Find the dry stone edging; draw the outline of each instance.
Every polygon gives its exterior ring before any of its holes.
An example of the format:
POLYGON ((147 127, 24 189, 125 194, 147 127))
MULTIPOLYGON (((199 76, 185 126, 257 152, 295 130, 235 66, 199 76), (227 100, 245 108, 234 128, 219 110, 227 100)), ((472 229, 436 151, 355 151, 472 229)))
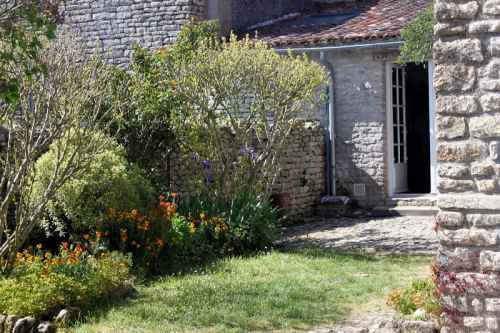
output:
POLYGON ((32 316, 25 316, 25 317, 13 315, 0 314, 0 333, 57 333, 57 327, 55 323, 63 325, 66 325, 80 317, 81 312, 80 308, 72 307, 61 309, 54 318, 54 322, 46 321, 41 321, 32 316))

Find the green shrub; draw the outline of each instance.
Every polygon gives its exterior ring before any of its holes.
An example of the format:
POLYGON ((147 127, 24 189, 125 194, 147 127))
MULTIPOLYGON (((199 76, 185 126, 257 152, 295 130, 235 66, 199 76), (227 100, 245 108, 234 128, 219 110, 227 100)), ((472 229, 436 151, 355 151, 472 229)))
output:
POLYGON ((395 290, 390 293, 388 297, 387 304, 399 312, 404 315, 413 315, 418 309, 422 309, 429 315, 439 317, 442 312, 442 308, 438 298, 438 291, 432 279, 425 279, 423 280, 418 280, 413 282, 410 287, 402 290, 395 290))
POLYGON ((229 203, 219 202, 210 198, 188 198, 181 202, 180 212, 188 216, 193 214, 193 212, 205 212, 209 215, 214 216, 221 216, 228 226, 229 247, 231 252, 238 253, 242 253, 250 251, 260 250, 272 245, 277 236, 277 227, 279 220, 278 210, 274 207, 266 196, 250 193, 238 193, 229 203))
MULTIPOLYGON (((115 142, 104 146, 102 152, 89 161, 88 166, 84 172, 66 182, 57 192, 54 199, 48 202, 43 225, 48 229, 53 226, 59 231, 65 231, 69 223, 72 231, 80 231, 96 225, 108 208, 112 207, 118 210, 123 211, 134 209, 140 209, 145 210, 152 201, 153 195, 153 187, 137 167, 129 164, 126 159, 124 149, 115 142)), ((35 195, 42 196, 53 171, 58 154, 59 143, 55 142, 50 148, 36 163, 34 190, 35 195)), ((96 135, 94 140, 102 140, 100 135, 96 135)))
POLYGON ((60 256, 52 256, 47 252, 38 251, 34 254, 27 252, 19 253, 14 271, 6 277, 0 278, 0 312, 22 316, 32 315, 38 317, 52 315, 57 311, 66 307, 77 307, 84 310, 112 296, 126 287, 132 278, 130 273, 131 263, 130 258, 118 253, 111 253, 103 254, 97 257, 86 256, 81 247, 77 246, 72 250, 63 248, 60 256))

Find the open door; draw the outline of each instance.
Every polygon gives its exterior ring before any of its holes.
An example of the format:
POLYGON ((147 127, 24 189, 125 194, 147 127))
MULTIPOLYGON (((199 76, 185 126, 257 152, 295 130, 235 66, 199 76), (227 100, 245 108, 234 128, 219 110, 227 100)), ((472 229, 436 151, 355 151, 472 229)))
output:
POLYGON ((394 186, 394 193, 402 193, 408 191, 408 177, 407 136, 406 91, 406 67, 392 64, 392 121, 392 128, 393 138, 392 142, 393 148, 393 164, 394 186))

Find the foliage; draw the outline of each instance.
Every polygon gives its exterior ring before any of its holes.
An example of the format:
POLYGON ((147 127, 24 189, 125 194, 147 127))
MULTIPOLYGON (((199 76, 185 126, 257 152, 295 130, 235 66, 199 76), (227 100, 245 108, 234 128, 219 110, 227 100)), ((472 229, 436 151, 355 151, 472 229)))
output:
POLYGON ((190 58, 202 40, 210 39, 214 40, 218 36, 217 25, 212 22, 196 23, 192 21, 184 26, 174 45, 170 47, 151 52, 137 45, 134 46, 133 58, 127 70, 115 69, 115 75, 111 82, 110 99, 110 108, 121 109, 123 116, 119 120, 117 124, 122 131, 117 132, 119 141, 126 147, 128 159, 141 166, 156 183, 168 186, 169 167, 168 162, 172 151, 175 146, 175 138, 172 133, 171 122, 172 113, 179 108, 180 100, 174 92, 175 84, 175 77, 171 67, 190 58))
POLYGON ((271 252, 249 257, 236 257, 214 262, 210 266, 198 267, 188 273, 155 280, 148 284, 138 286, 139 297, 130 300, 122 306, 96 313, 83 324, 74 328, 74 333, 125 332, 132 327, 138 332, 148 333, 165 332, 231 333, 252 332, 307 332, 319 326, 333 326, 349 315, 369 312, 368 306, 380 303, 389 288, 403 287, 428 267, 430 261, 429 257, 372 257, 341 255, 332 251, 302 249, 295 252, 271 252))
POLYGON ((439 317, 442 312, 442 308, 440 304, 436 287, 432 279, 427 279, 423 280, 419 280, 413 281, 410 287, 404 289, 394 290, 389 294, 387 302, 389 306, 390 306, 399 312, 404 315, 410 315, 419 309, 423 309, 428 315, 439 317))
POLYGON ((59 255, 54 255, 41 249, 41 246, 33 252, 25 251, 17 254, 14 270, 6 277, 0 278, 0 312, 22 316, 32 315, 38 317, 49 315, 65 307, 78 307, 83 310, 88 308, 105 298, 112 297, 121 289, 125 288, 131 280, 130 270, 131 266, 130 258, 118 253, 104 253, 98 256, 89 256, 81 245, 71 247, 66 243, 62 243, 59 255))
MULTIPOLYGON (((47 231, 54 229, 62 233, 67 231, 76 232, 95 227, 105 214, 109 207, 122 211, 137 209, 144 210, 148 209, 153 197, 153 191, 152 186, 137 167, 129 164, 125 157, 124 149, 106 135, 95 133, 90 139, 103 147, 101 151, 93 156, 85 171, 70 179, 56 191, 55 195, 48 203, 45 210, 44 226, 47 231)), ((36 163, 33 187, 34 197, 38 199, 47 187, 56 166, 55 162, 60 154, 59 148, 68 146, 65 141, 69 138, 64 137, 51 145, 49 151, 43 155, 36 163)), ((78 147, 71 147, 72 150, 78 147)))
POLYGON ((7 270, 11 267, 16 253, 22 246, 38 222, 47 204, 57 191, 62 186, 71 178, 81 174, 101 151, 105 144, 105 136, 100 140, 95 140, 96 130, 109 128, 109 112, 102 108, 105 97, 102 91, 107 84, 110 73, 108 67, 96 58, 88 59, 77 45, 73 43, 66 37, 53 42, 35 60, 48 70, 27 77, 22 68, 16 68, 12 75, 19 83, 19 93, 15 102, 0 104, 0 121, 3 127, 2 131, 6 138, 0 161, 0 186, 3 190, 0 206, 0 265, 7 270), (58 154, 54 162, 53 172, 48 179, 47 185, 42 195, 35 198, 33 193, 34 169, 37 158, 55 141, 63 137, 67 139, 58 141, 58 154), (12 220, 7 217, 15 205, 15 215, 12 220))
POLYGON ((12 0, 0 0, 0 99, 9 103, 16 103, 19 98, 19 89, 22 81, 13 73, 21 70, 25 76, 30 77, 46 69, 44 62, 38 62, 38 56, 43 44, 44 40, 55 38, 56 23, 58 19, 58 1, 12 0))
POLYGON ((182 62, 173 69, 176 77, 175 92, 182 102, 181 107, 172 119, 173 130, 180 147, 179 156, 182 161, 179 168, 185 190, 195 195, 206 196, 229 203, 238 193, 262 193, 269 195, 279 170, 278 161, 294 124, 300 115, 307 113, 318 100, 319 87, 327 80, 322 66, 302 56, 279 55, 263 42, 247 39, 239 40, 233 35, 228 41, 224 41, 215 47, 212 40, 204 41, 187 61, 182 62))
POLYGON ((221 201, 217 201, 212 198, 204 198, 196 197, 186 198, 181 204, 181 211, 188 215, 192 212, 202 211, 209 215, 220 216, 225 220, 229 229, 229 244, 231 253, 240 254, 250 251, 261 250, 271 246, 277 235, 277 226, 279 221, 278 210, 272 206, 271 202, 266 196, 252 193, 237 193, 233 199, 228 203, 221 201))
POLYGON ((114 208, 109 208, 105 217, 92 229, 81 234, 79 240, 95 253, 104 250, 118 250, 125 253, 132 253, 134 262, 138 268, 146 269, 146 273, 150 272, 157 273, 161 269, 171 270, 184 264, 202 263, 215 256, 225 254, 228 242, 228 225, 223 219, 215 215, 211 216, 201 211, 188 216, 181 215, 177 212, 176 193, 161 195, 154 210, 143 212, 135 208, 130 211, 120 211, 114 208))
POLYGON ((432 54, 433 38, 433 29, 436 22, 433 13, 433 7, 431 4, 426 10, 418 15, 417 18, 401 31, 401 35, 404 41, 404 43, 400 51, 398 62, 403 63, 423 63, 427 61, 432 54))

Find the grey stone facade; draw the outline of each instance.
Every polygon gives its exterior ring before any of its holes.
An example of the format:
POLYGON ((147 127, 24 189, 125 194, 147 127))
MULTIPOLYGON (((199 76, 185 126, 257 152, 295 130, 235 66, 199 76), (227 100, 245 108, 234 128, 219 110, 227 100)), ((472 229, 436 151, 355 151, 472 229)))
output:
MULTIPOLYGON (((326 59, 333 69, 333 94, 335 118, 336 151, 335 156, 337 186, 338 194, 354 197, 354 184, 363 184, 366 188, 366 194, 355 198, 362 206, 373 207, 384 203, 387 191, 386 186, 387 169, 386 128, 386 82, 385 59, 379 59, 380 51, 369 50, 331 51, 325 53, 326 59)), ((325 110, 320 110, 313 118, 324 119, 325 110)))
POLYGON ((125 65, 130 59, 133 44, 137 43, 144 47, 155 49, 172 43, 175 39, 183 24, 191 18, 204 19, 206 14, 206 0, 178 0, 156 1, 132 0, 67 0, 60 9, 63 15, 65 23, 76 35, 82 42, 87 53, 91 54, 97 50, 109 61, 114 64, 125 65))
POLYGON ((500 332, 500 186, 500 161, 498 157, 500 142, 500 74, 498 45, 500 41, 500 0, 464 1, 438 0, 435 7, 438 24, 435 30, 437 38, 434 51, 436 70, 434 80, 437 93, 437 111, 440 117, 446 117, 439 127, 438 158, 441 176, 439 206, 441 210, 437 217, 439 239, 441 244, 437 260, 438 274, 437 279, 445 309, 444 327, 442 332, 500 332))

